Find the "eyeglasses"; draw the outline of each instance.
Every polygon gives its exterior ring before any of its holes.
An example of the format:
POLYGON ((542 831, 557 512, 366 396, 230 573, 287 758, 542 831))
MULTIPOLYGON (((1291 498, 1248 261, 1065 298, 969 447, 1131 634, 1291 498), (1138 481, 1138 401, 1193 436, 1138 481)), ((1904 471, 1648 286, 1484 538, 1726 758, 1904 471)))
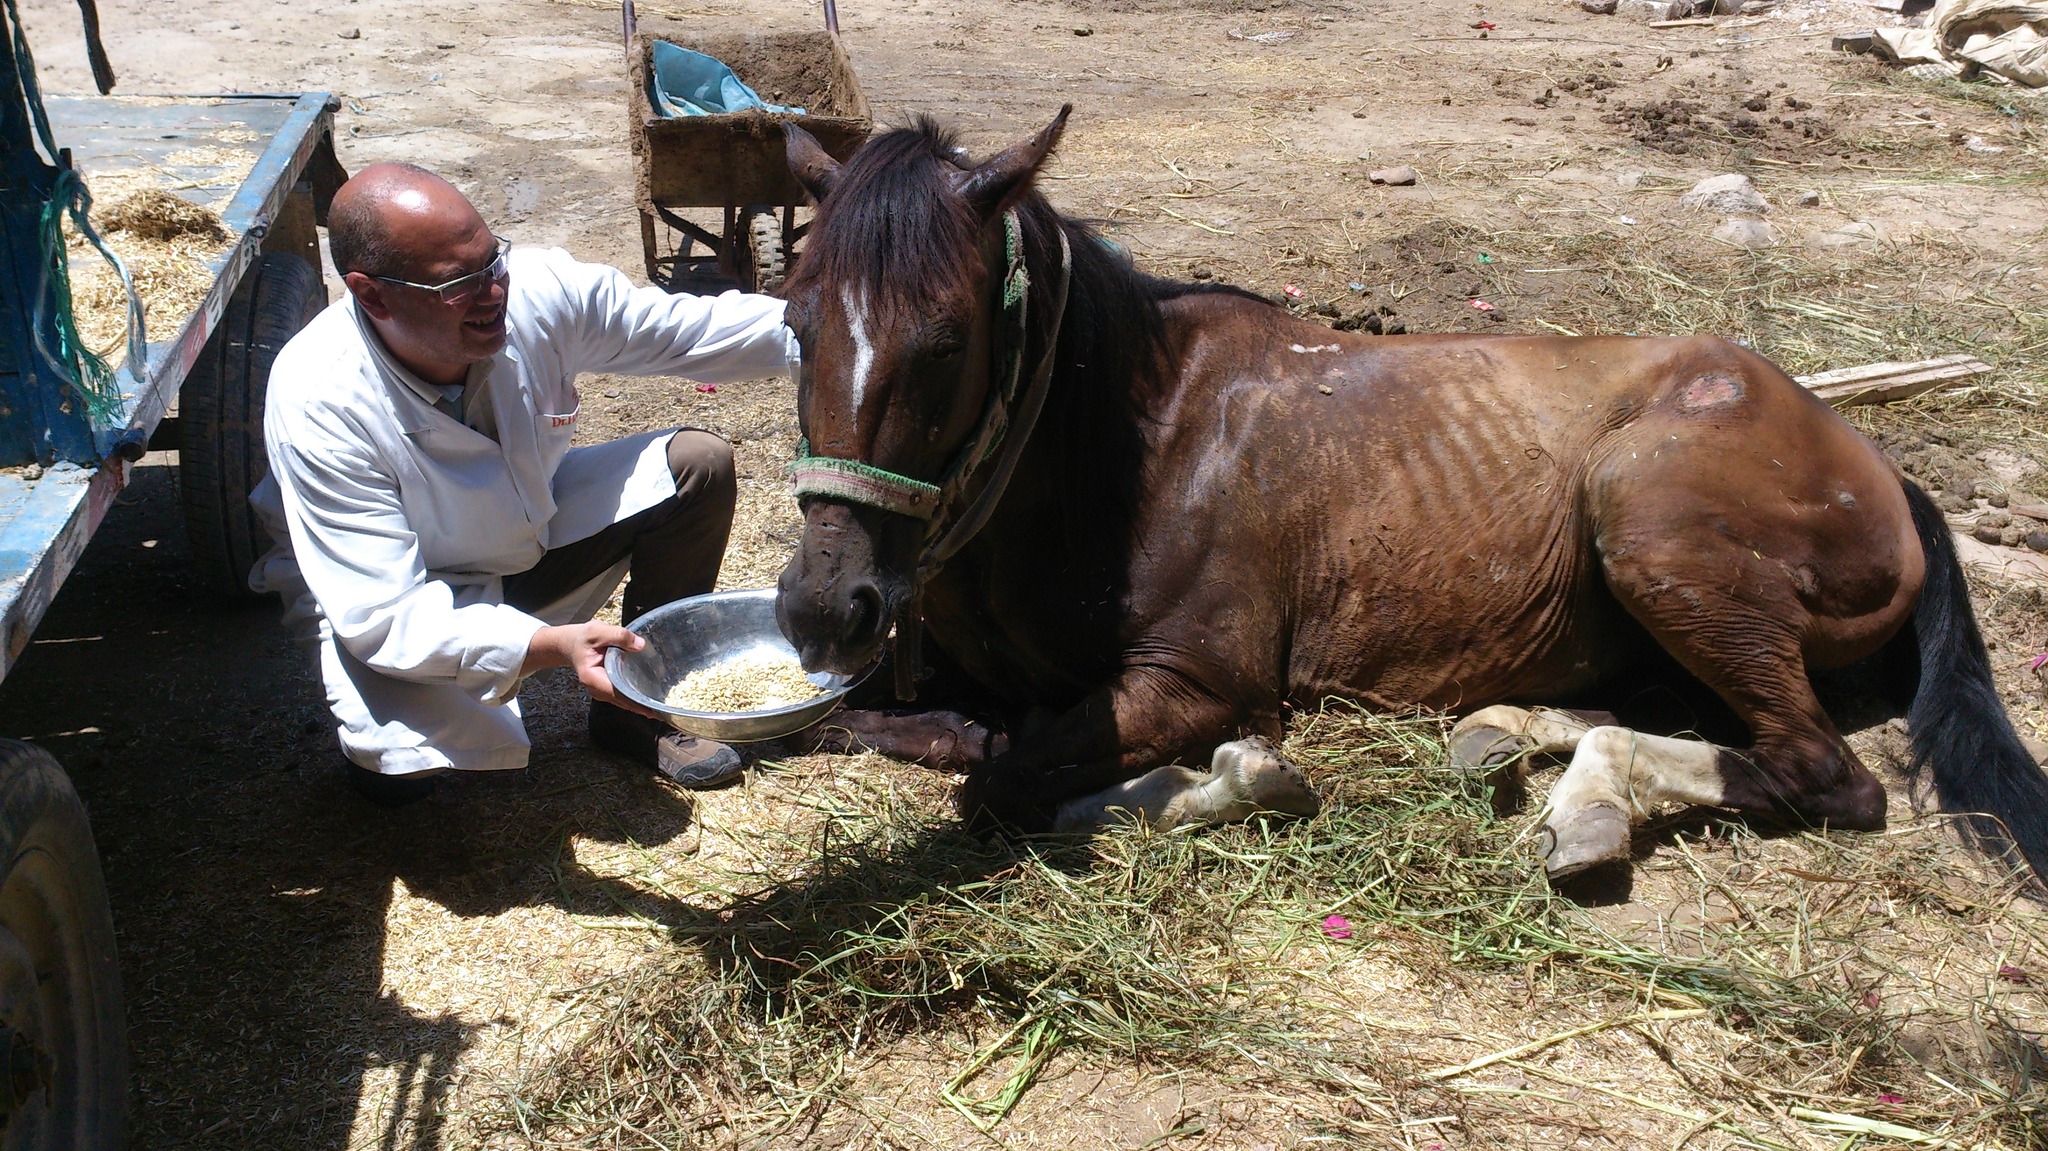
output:
POLYGON ((371 278, 383 282, 434 293, 444 304, 461 305, 472 299, 488 285, 505 277, 508 273, 508 257, 512 242, 492 234, 498 245, 495 256, 486 267, 436 285, 423 284, 386 276, 372 274, 371 278))

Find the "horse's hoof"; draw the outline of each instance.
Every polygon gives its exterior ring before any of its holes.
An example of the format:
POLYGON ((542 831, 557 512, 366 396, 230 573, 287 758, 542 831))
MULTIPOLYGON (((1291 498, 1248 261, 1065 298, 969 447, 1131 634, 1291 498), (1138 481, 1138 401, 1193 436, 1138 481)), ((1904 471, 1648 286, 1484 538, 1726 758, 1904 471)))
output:
POLYGON ((1278 813, 1303 818, 1312 818, 1321 812, 1322 799, 1300 770, 1275 752, 1253 764, 1249 780, 1249 798, 1259 811, 1278 813))
POLYGON ((1452 763, 1475 775, 1491 792, 1493 806, 1497 814, 1507 814, 1520 809, 1526 801, 1527 756, 1536 743, 1528 737, 1481 725, 1454 729, 1448 749, 1452 763))
POLYGON ((1546 873, 1554 884, 1609 864, 1626 864, 1630 861, 1631 825, 1625 812, 1610 803, 1592 803, 1544 823, 1542 859, 1546 873))

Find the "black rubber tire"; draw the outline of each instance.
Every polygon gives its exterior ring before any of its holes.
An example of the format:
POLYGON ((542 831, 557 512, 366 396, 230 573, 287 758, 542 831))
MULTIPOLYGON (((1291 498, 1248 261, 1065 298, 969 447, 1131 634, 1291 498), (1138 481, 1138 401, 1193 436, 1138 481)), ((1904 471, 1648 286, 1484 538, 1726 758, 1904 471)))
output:
POLYGON ((0 1050, 0 1107, 8 1112, 0 1131, 0 1150, 125 1148, 128 1117, 128 1048, 115 939, 102 873, 84 808, 60 766, 45 750, 16 740, 0 739, 0 926, 0 1020, 11 1032, 8 1049, 0 1050))
POLYGON ((179 476, 183 509, 193 565, 203 588, 228 597, 249 597, 247 582, 251 568, 271 544, 248 501, 249 492, 268 474, 263 439, 264 400, 270 368, 279 350, 326 305, 321 275, 298 256, 266 252, 250 266, 224 310, 222 318, 181 387, 179 397, 181 436, 179 476))
POLYGON ((773 210, 750 212, 744 224, 751 257, 752 280, 751 291, 772 295, 780 292, 787 276, 788 254, 784 242, 780 214, 773 210))

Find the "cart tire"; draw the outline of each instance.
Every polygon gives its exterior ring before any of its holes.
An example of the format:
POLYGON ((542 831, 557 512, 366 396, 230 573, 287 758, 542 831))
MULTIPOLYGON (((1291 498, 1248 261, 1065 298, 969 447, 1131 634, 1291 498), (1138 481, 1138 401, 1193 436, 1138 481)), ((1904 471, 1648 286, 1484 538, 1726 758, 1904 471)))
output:
POLYGON ((125 1148, 128 1116, 128 1050, 114 933, 100 865, 83 806, 58 763, 43 749, 13 739, 0 740, 0 937, 0 1149, 125 1148))
POLYGON ((249 597, 248 576, 271 542, 248 502, 249 493, 268 473, 263 437, 264 400, 269 371, 279 350, 325 306, 325 290, 319 273, 300 257, 268 252, 250 266, 226 307, 221 320, 186 379, 179 396, 182 437, 179 474, 183 509, 192 560, 200 582, 208 591, 231 597, 249 597))
POLYGON ((746 229, 752 260, 754 282, 751 291, 767 294, 776 294, 781 290, 787 274, 787 251, 784 244, 782 225, 779 213, 771 210, 752 213, 748 216, 746 229))

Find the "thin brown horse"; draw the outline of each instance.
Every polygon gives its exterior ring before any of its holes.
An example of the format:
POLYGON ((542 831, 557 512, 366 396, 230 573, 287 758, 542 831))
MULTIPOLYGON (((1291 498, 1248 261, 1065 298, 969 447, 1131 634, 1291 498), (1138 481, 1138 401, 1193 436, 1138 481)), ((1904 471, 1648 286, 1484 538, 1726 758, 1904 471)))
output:
POLYGON ((1332 333, 1241 293, 1149 278, 1030 187, 1065 125, 1065 110, 1044 131, 976 166, 930 123, 876 137, 842 167, 799 130, 789 132, 792 166, 820 203, 807 248, 788 281, 789 317, 805 351, 798 410, 810 453, 797 467, 806 532, 780 583, 779 616, 808 667, 850 672, 874 660, 894 628, 914 634, 920 607, 929 640, 1011 714, 1052 714, 970 771, 958 798, 963 814, 1031 831, 1050 827, 1063 803, 1110 803, 1155 767, 1204 760, 1234 736, 1278 736, 1284 710, 1342 696, 1373 706, 1459 709, 1453 756, 1512 776, 1530 751, 1571 756, 1544 815, 1544 863, 1556 878, 1629 859, 1632 825, 1665 804, 1702 804, 1797 823, 1872 830, 1885 822, 1885 794, 1820 705, 1808 676, 1887 652, 1918 660, 1910 739, 1946 810, 1990 813, 2038 871, 2048 871, 2048 786, 2001 710, 1951 540, 1931 502, 1837 414, 1758 355, 1715 338, 1369 337, 1332 333), (1741 748, 1644 733, 1544 707, 1607 684, 1654 645, 1725 702, 1751 735, 1741 748))

